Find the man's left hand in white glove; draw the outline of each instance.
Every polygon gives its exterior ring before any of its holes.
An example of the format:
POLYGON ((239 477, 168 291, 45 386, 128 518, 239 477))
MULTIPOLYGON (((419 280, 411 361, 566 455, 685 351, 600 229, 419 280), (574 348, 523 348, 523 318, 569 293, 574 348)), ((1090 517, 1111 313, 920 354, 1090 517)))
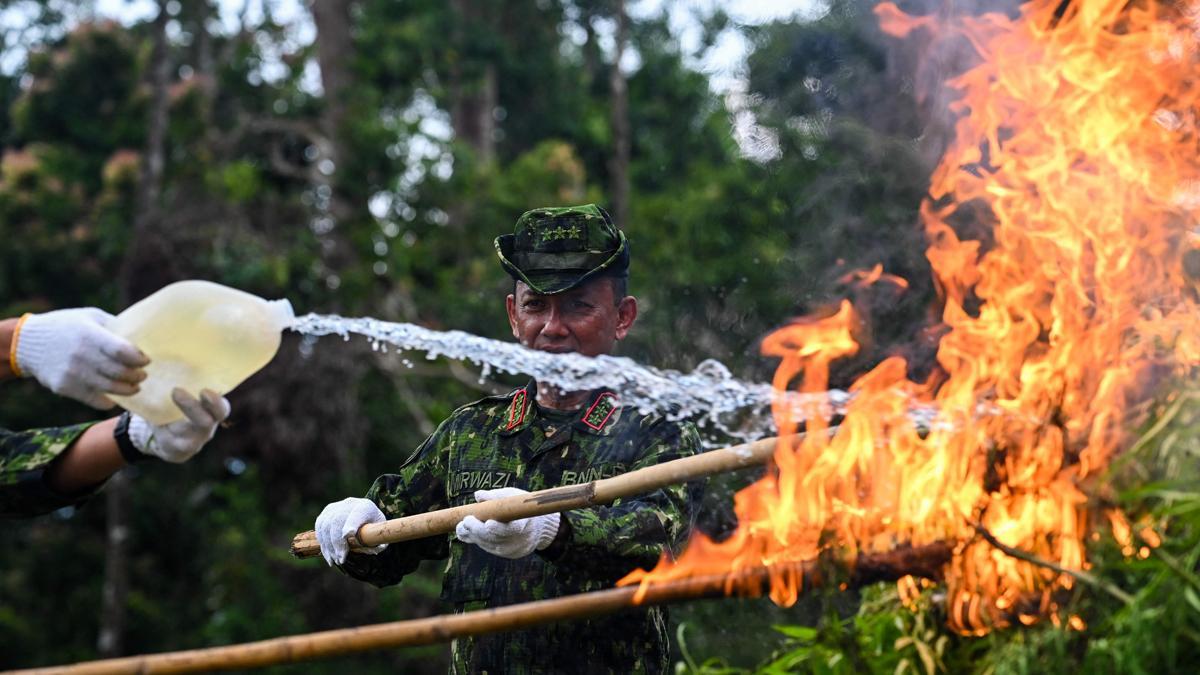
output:
MULTIPOLYGON (((560 524, 560 513, 553 513, 516 520, 506 523, 494 520, 481 521, 474 516, 468 515, 456 527, 457 538, 464 543, 475 544, 486 551, 500 557, 515 559, 527 556, 537 550, 543 550, 551 544, 558 532, 560 524)), ((527 491, 511 487, 492 490, 480 490, 475 492, 476 501, 480 502, 526 494, 527 491)))
POLYGON ((205 443, 212 439, 218 426, 229 416, 231 408, 228 400, 211 390, 202 390, 199 400, 177 386, 172 392, 172 399, 184 414, 184 419, 158 426, 154 426, 139 416, 131 415, 128 428, 128 436, 134 447, 143 454, 159 458, 170 463, 183 463, 198 453, 205 443))

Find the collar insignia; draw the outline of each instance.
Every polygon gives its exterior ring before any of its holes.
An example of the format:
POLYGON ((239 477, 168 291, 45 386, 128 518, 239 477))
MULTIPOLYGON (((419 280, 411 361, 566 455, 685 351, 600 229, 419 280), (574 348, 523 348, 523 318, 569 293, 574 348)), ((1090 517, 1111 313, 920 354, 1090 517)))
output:
POLYGON ((514 428, 521 424, 526 415, 527 408, 526 404, 527 400, 527 393, 526 389, 521 389, 516 391, 510 407, 506 431, 514 428))
POLYGON ((584 415, 582 419, 583 423, 589 427, 597 431, 601 431, 610 419, 613 413, 617 408, 615 395, 610 392, 603 392, 596 400, 584 415))

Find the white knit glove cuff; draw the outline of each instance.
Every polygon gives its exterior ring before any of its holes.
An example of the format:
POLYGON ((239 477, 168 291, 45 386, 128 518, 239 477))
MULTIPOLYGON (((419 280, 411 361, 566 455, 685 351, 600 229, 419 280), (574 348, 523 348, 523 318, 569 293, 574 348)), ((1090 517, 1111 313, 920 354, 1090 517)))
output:
POLYGON ((37 320, 38 315, 32 315, 22 324, 15 352, 17 364, 23 377, 35 377, 41 364, 53 359, 53 355, 56 350, 53 338, 55 330, 54 325, 46 325, 37 320))
POLYGON ((139 451, 147 455, 156 456, 156 453, 151 450, 152 444, 155 444, 154 431, 154 427, 141 417, 137 415, 131 415, 128 431, 130 440, 139 451))
POLYGON ((545 549, 553 542, 556 537, 560 527, 560 513, 552 513, 535 518, 535 526, 537 530, 535 539, 536 543, 535 550, 540 551, 545 549))

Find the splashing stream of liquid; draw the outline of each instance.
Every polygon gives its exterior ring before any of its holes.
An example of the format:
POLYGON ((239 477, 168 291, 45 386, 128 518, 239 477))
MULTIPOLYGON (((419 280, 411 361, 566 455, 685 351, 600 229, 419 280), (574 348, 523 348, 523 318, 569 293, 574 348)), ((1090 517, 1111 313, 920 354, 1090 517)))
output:
MULTIPOLYGON (((690 374, 644 366, 626 357, 607 356, 589 357, 576 354, 555 354, 533 350, 515 343, 495 340, 459 331, 438 331, 407 323, 386 322, 371 318, 349 318, 327 315, 309 314, 298 318, 291 329, 311 337, 337 335, 349 340, 350 334, 364 335, 378 349, 385 345, 399 350, 423 351, 428 359, 443 357, 470 362, 481 366, 485 378, 491 371, 528 375, 540 382, 552 384, 566 391, 583 391, 606 387, 616 391, 624 404, 645 413, 657 412, 673 419, 688 419, 728 437, 748 442, 775 434, 775 423, 770 411, 773 405, 794 406, 797 415, 816 413, 828 417, 843 413, 850 396, 840 389, 812 394, 778 391, 769 385, 742 381, 733 377, 727 367, 715 360, 702 361, 690 374)), ((714 438, 706 442, 714 445, 722 442, 714 438)))

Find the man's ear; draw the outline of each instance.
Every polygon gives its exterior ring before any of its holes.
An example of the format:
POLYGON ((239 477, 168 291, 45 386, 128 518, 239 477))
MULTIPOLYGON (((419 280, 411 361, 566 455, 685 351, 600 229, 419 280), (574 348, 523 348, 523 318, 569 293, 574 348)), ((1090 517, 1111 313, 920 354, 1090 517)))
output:
POLYGON ((506 308, 511 331, 513 335, 513 337, 519 339, 519 335, 517 330, 516 309, 515 294, 508 294, 506 297, 506 308))
POLYGON ((625 338, 637 318, 638 310, 637 299, 633 296, 626 296, 619 301, 618 306, 618 320, 615 333, 616 339, 621 340, 625 338))

